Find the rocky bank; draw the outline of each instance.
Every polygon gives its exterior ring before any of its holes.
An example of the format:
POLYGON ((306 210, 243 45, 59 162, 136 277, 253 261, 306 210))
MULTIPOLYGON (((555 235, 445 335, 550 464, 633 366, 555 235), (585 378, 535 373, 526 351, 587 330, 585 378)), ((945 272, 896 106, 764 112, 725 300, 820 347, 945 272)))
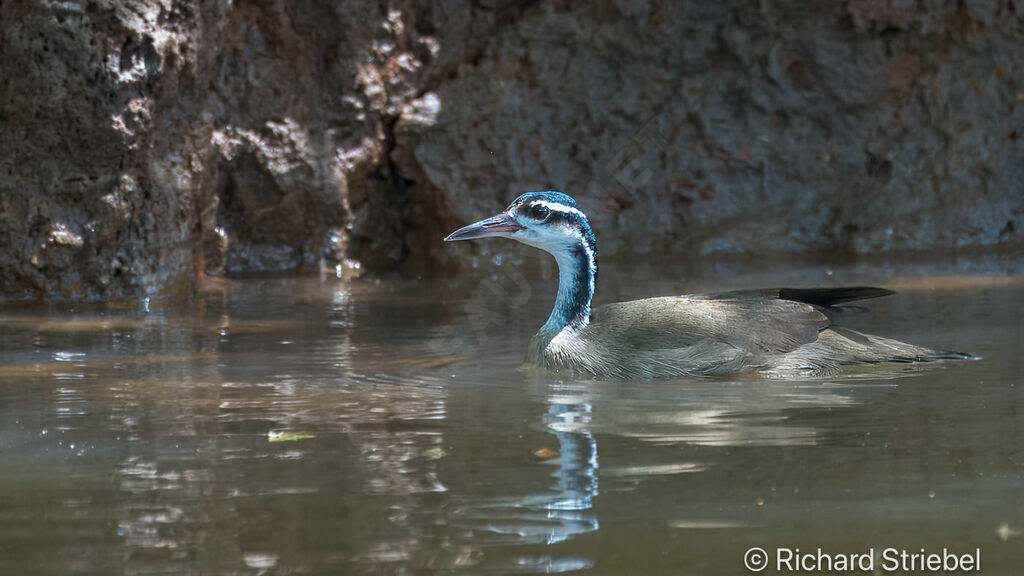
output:
POLYGON ((840 2, 606 0, 593 2, 423 1, 386 2, 131 0, 121 2, 0 0, 0 294, 5 298, 94 298, 144 295, 204 274, 331 269, 422 269, 515 248, 511 246, 443 246, 438 240, 451 228, 496 211, 523 190, 556 188, 572 193, 591 214, 603 254, 672 251, 684 258, 723 253, 894 252, 1021 247, 1024 231, 1024 2, 855 0, 840 2))

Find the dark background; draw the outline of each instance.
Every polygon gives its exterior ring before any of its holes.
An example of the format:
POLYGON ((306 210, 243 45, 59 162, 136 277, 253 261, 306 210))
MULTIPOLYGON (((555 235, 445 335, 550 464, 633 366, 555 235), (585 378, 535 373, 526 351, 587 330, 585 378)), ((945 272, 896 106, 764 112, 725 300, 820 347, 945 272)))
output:
POLYGON ((37 2, 4 0, 0 2, 0 298, 117 298, 151 293, 201 275, 330 268, 414 272, 456 266, 478 251, 515 250, 513 242, 447 247, 438 241, 451 228, 489 215, 525 190, 556 188, 576 196, 593 221, 603 255, 669 253, 692 259, 728 255, 845 256, 967 253, 1021 249, 1024 225, 1024 1, 838 0, 520 2, 428 0, 402 2, 234 1, 37 2))

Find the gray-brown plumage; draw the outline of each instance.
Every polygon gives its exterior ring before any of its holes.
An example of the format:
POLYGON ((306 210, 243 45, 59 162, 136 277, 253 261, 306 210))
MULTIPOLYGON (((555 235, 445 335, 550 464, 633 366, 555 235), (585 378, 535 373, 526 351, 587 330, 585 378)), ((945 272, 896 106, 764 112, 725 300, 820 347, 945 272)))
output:
POLYGON ((555 192, 525 193, 499 215, 460 229, 449 236, 446 241, 498 236, 512 238, 548 251, 555 257, 559 267, 559 291, 549 319, 531 341, 526 359, 541 367, 583 375, 623 378, 651 378, 681 375, 709 375, 751 371, 780 374, 797 373, 828 374, 843 365, 888 362, 908 362, 970 358, 968 354, 934 350, 835 326, 832 319, 839 304, 893 294, 885 289, 865 287, 825 289, 774 289, 654 298, 610 304, 590 309, 596 280, 596 243, 585 215, 568 196, 555 192))
MULTIPOLYGON (((533 363, 551 369, 564 369, 583 374, 625 378, 723 374, 752 370, 786 373, 809 372, 817 374, 829 373, 841 365, 886 362, 927 361, 967 356, 962 354, 932 350, 890 339, 860 333, 832 325, 828 308, 795 300, 781 299, 779 293, 791 292, 785 289, 736 292, 719 295, 694 295, 655 298, 611 304, 594 308, 589 322, 577 328, 567 327, 555 334, 540 332, 532 340, 527 358, 533 363)), ((865 298, 883 295, 878 288, 861 288, 865 298)))

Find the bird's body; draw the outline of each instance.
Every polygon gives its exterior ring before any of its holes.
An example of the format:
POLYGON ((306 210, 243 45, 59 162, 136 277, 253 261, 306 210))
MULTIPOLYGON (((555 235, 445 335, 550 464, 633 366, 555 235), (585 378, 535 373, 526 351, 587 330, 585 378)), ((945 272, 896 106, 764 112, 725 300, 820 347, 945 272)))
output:
MULTIPOLYGON (((554 335, 539 333, 532 339, 528 354, 531 363, 553 370, 563 370, 585 375, 624 378, 653 378, 684 375, 705 375, 728 374, 750 370, 778 374, 812 373, 818 375, 831 373, 841 365, 887 362, 909 362, 965 357, 961 354, 932 350, 835 326, 831 318, 832 308, 779 297, 780 292, 792 298, 800 291, 783 289, 732 292, 723 294, 662 297, 609 304, 594 308, 589 322, 577 328, 567 326, 554 335)), ((859 288, 851 291, 863 294, 858 299, 883 295, 879 289, 859 288)), ((836 289, 847 294, 851 289, 836 289)))
POLYGON ((497 216, 466 227, 450 235, 446 241, 493 236, 510 237, 553 253, 559 268, 559 288, 551 315, 530 343, 526 360, 543 368, 587 376, 622 378, 653 378, 684 375, 712 375, 751 371, 774 373, 830 373, 841 365, 968 358, 967 354, 933 350, 836 326, 832 321, 840 304, 887 295, 891 291, 867 287, 823 289, 781 289, 738 291, 719 294, 661 297, 610 304, 590 309, 597 277, 596 242, 585 216, 570 197, 556 192, 526 193, 497 216))

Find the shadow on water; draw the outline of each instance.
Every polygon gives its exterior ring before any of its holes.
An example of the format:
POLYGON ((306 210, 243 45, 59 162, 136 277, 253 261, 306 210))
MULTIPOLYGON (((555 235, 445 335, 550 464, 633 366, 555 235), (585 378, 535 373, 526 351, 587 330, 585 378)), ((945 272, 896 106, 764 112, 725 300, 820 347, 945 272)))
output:
MULTIPOLYGON (((983 547, 987 571, 1017 566, 1024 513, 1017 497, 1024 468, 1022 327, 1020 282, 966 282, 942 290, 920 278, 903 279, 912 292, 876 302, 854 327, 929 345, 943 345, 981 353, 984 361, 850 371, 837 378, 810 380, 676 380, 656 382, 566 381, 520 367, 525 342, 547 313, 547 268, 536 278, 500 275, 459 279, 450 285, 341 283, 310 279, 224 281, 185 304, 150 303, 148 308, 7 309, 0 316, 0 564, 17 573, 555 573, 733 574, 742 569, 742 553, 751 546, 807 546, 854 552, 872 546, 983 547)), ((606 298, 645 297, 631 284, 608 284, 606 298)), ((650 271, 630 274, 636 283, 647 278, 663 293, 688 291, 691 285, 659 285, 650 271)), ((862 271, 838 271, 836 281, 871 281, 862 271)), ((818 272, 805 270, 794 276, 812 284, 818 272)), ((760 278, 739 285, 780 283, 760 278)))

